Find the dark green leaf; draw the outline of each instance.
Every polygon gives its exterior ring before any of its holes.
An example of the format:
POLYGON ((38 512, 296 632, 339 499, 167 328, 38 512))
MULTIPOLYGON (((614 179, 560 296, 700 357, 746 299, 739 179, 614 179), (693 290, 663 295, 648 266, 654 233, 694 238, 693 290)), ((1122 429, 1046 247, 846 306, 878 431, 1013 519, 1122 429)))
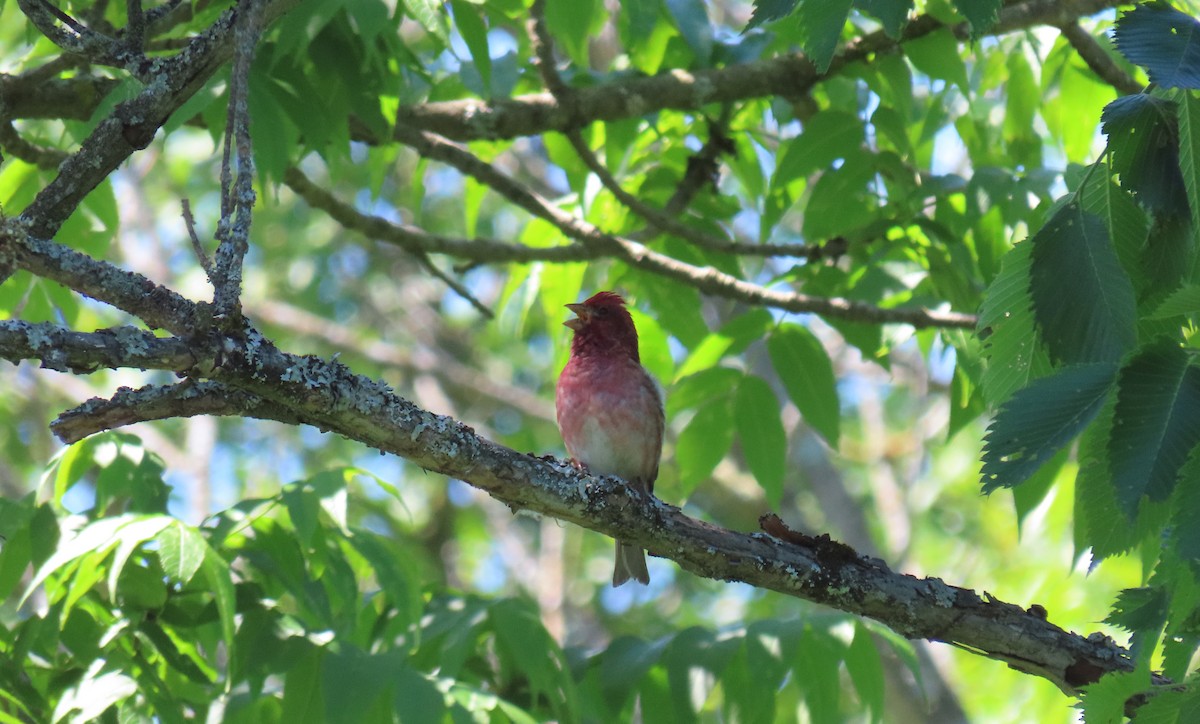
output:
POLYGON ((1191 452, 1200 442, 1200 368, 1190 363, 1189 355, 1174 342, 1164 341, 1152 345, 1140 352, 1122 369, 1118 380, 1116 409, 1108 449, 1114 484, 1120 501, 1129 510, 1135 510, 1143 495, 1154 501, 1166 500, 1173 490, 1181 468, 1191 452))
POLYGON ((1130 279, 1120 265, 1106 228, 1100 219, 1072 202, 1061 208, 1032 238, 1031 276, 1030 291, 1035 318, 1041 330, 1041 335, 1053 357, 1068 364, 1112 361, 1120 357, 1136 343, 1136 304, 1130 279))
POLYGON ((1200 89, 1200 22, 1162 2, 1139 5, 1118 19, 1114 33, 1115 44, 1120 52, 1130 61, 1147 69, 1151 82, 1167 88, 1180 87, 1190 89, 1200 89))
POLYGON ((434 681, 418 671, 406 667, 401 669, 395 683, 395 698, 394 707, 397 712, 403 712, 399 720, 404 724, 441 724, 446 721, 446 706, 444 696, 434 681))
POLYGON ((1101 115, 1103 132, 1108 136, 1113 169, 1120 175, 1122 186, 1133 192, 1144 206, 1156 212, 1169 215, 1189 216, 1186 188, 1180 169, 1178 124, 1176 102, 1146 94, 1119 97, 1107 105, 1101 115))
POLYGON ((800 45, 812 61, 819 73, 824 73, 829 67, 851 7, 851 0, 805 0, 797 17, 800 45))
POLYGON ((1140 671, 1110 673, 1104 676, 1097 682, 1086 687, 1082 702, 1085 722, 1125 722, 1125 708, 1127 700, 1138 693, 1151 688, 1148 672, 1140 671))
POLYGON ((1131 631, 1160 627, 1165 624, 1167 616, 1167 598, 1166 591, 1157 587, 1141 587, 1143 588, 1125 589, 1119 593, 1111 611, 1103 622, 1131 631))
POLYGON ((984 443, 982 476, 984 492, 990 492, 1000 487, 1012 487, 1027 480, 1061 448, 1075 438, 1087 425, 1100 409, 1113 383, 1117 369, 1115 364, 1101 363, 1064 368, 1052 376, 1040 379, 1014 394, 1001 408, 990 426, 984 443))
POLYGON ((736 394, 734 414, 744 456, 747 464, 764 490, 768 503, 777 508, 781 503, 786 451, 786 437, 781 419, 779 402, 766 381, 754 375, 746 375, 740 383, 736 394))
POLYGON ((854 6, 879 19, 887 35, 894 39, 899 39, 901 31, 907 23, 909 14, 913 8, 913 0, 855 0, 854 6))
POLYGON ((979 38, 991 28, 999 18, 999 13, 1003 0, 954 0, 954 6, 968 21, 971 27, 971 35, 973 39, 979 38))
POLYGON ((680 33, 701 65, 707 65, 712 55, 713 47, 713 29, 708 16, 707 5, 701 0, 664 0, 667 9, 680 33))
POLYGON ((805 327, 798 325, 782 325, 767 340, 768 351, 774 367, 790 397, 802 414, 806 422, 821 434, 833 449, 837 449, 839 441, 840 419, 840 408, 833 368, 827 352, 815 335, 805 327))
POLYGON ((765 23, 786 17, 793 12, 802 0, 754 0, 752 16, 746 27, 747 31, 765 23))
POLYGON ((391 704, 392 695, 390 690, 396 678, 405 667, 402 654, 396 651, 373 655, 362 651, 353 646, 343 645, 340 650, 327 652, 321 659, 321 688, 326 722, 352 724, 367 721, 368 712, 377 707, 381 700, 391 704))

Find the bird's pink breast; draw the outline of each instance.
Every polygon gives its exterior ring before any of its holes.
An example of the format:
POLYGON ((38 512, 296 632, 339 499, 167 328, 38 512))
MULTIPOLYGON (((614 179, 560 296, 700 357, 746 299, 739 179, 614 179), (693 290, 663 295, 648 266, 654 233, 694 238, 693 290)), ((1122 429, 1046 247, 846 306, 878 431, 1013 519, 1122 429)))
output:
POLYGON ((613 475, 650 484, 656 476, 662 446, 663 416, 661 398, 653 382, 640 364, 627 358, 607 357, 598 359, 577 357, 571 360, 559 380, 556 398, 559 424, 565 444, 571 456, 595 474, 613 475))

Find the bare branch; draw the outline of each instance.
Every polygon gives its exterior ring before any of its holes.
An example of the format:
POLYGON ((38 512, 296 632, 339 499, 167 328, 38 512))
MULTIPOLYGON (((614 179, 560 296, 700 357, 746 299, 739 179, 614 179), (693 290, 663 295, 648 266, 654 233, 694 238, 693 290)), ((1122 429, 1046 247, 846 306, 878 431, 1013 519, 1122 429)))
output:
POLYGON ((1062 35, 1097 76, 1123 94, 1130 95, 1142 92, 1143 86, 1127 73, 1100 44, 1094 37, 1075 22, 1070 22, 1059 27, 1062 35))
POLYGON ((189 199, 181 199, 182 215, 193 250, 210 283, 215 287, 217 282, 216 273, 213 264, 197 234, 189 199))
POLYGON ((652 273, 674 279, 708 294, 737 300, 751 305, 772 307, 795 313, 815 313, 827 317, 867 323, 905 323, 918 328, 941 327, 973 329, 977 320, 974 315, 918 308, 886 309, 841 298, 816 297, 795 292, 775 290, 750 283, 711 267, 698 267, 652 250, 636 242, 608 234, 594 226, 569 214, 480 159, 447 140, 428 133, 397 129, 404 141, 423 156, 445 162, 497 191, 521 208, 553 224, 569 237, 579 241, 599 257, 611 257, 652 273))
POLYGON ((543 261, 570 262, 595 258, 595 253, 578 243, 552 247, 536 248, 489 239, 467 239, 447 237, 429 233, 417 227, 388 221, 380 216, 365 214, 337 199, 326 189, 314 183, 298 168, 292 167, 285 172, 284 183, 314 208, 322 210, 345 227, 372 239, 388 242, 412 253, 444 254, 483 263, 497 263, 543 261))

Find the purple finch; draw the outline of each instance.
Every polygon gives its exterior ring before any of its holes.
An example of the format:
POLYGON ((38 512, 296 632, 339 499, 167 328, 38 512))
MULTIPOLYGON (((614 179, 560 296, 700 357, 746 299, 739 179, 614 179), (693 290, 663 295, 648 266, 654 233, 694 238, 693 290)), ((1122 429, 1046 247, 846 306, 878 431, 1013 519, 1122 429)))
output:
MULTIPOLYGON (((567 450, 574 462, 596 475, 613 475, 648 493, 653 490, 661 455, 665 419, 661 392, 640 362, 636 329, 622 297, 604 290, 582 303, 565 305, 578 316, 563 323, 574 330, 569 360, 557 383, 556 396, 557 422, 567 450)), ((631 578, 647 585, 649 580, 643 549, 617 540, 613 586, 619 586, 631 578)))

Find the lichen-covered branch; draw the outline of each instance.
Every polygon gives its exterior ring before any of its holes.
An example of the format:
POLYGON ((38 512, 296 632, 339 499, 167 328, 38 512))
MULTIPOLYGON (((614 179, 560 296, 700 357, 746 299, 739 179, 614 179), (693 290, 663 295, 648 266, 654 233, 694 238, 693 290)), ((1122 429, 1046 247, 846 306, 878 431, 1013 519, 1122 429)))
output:
MULTIPOLYGON (((898 40, 880 31, 860 38, 836 55, 829 69, 823 75, 801 54, 782 56, 756 62, 690 72, 675 70, 651 77, 636 77, 576 90, 572 95, 572 108, 564 108, 549 91, 490 101, 471 99, 436 102, 400 107, 397 119, 397 140, 403 141, 400 129, 429 131, 456 141, 515 138, 553 131, 564 132, 588 123, 644 116, 665 110, 697 110, 707 104, 733 102, 769 96, 798 97, 808 92, 814 85, 852 63, 868 58, 871 54, 893 51, 904 43, 946 27, 931 16, 923 16, 909 23, 898 40)), ((1120 4, 1117 0, 1031 0, 1007 4, 989 35, 998 35, 1040 25, 1060 26, 1120 4)), ((952 29, 960 38, 970 35, 965 23, 952 29)))
POLYGON ((35 275, 55 281, 75 291, 118 308, 141 320, 151 327, 166 329, 178 335, 191 334, 196 317, 197 305, 168 288, 157 284, 140 274, 128 272, 57 243, 36 237, 28 232, 29 223, 19 219, 0 219, 0 269, 8 267, 28 270, 35 275))
MULTIPOLYGON (((933 579, 895 573, 881 561, 861 556, 844 545, 767 525, 774 535, 741 533, 696 520, 670 505, 634 491, 616 479, 590 477, 563 461, 519 453, 478 436, 471 428, 455 420, 426 411, 394 394, 385 384, 355 374, 336 361, 284 353, 251 328, 237 338, 212 336, 189 341, 193 358, 220 358, 208 378, 223 387, 202 384, 190 392, 186 385, 121 392, 111 400, 94 400, 68 414, 55 429, 69 439, 104 420, 116 423, 164 416, 174 404, 185 411, 249 416, 309 424, 402 457, 419 466, 469 483, 513 508, 534 511, 634 543, 696 575, 717 580, 739 581, 879 620, 906 637, 953 643, 1049 680, 1071 695, 1109 671, 1130 671, 1134 666, 1126 651, 1101 634, 1084 637, 1053 625, 1040 607, 1023 608, 933 579), (236 391, 225 403, 213 397, 223 388, 236 391), (149 411, 138 413, 135 401, 148 403, 149 411)), ((0 337, 0 356, 13 357, 0 337)), ((61 363, 71 367, 70 353, 61 363)))
POLYGON ((0 320, 0 357, 14 363, 28 359, 39 360, 43 368, 78 374, 89 374, 101 368, 132 368, 186 371, 197 363, 187 345, 177 338, 160 338, 148 331, 129 326, 98 330, 94 332, 80 332, 47 323, 31 323, 18 320, 0 320))

